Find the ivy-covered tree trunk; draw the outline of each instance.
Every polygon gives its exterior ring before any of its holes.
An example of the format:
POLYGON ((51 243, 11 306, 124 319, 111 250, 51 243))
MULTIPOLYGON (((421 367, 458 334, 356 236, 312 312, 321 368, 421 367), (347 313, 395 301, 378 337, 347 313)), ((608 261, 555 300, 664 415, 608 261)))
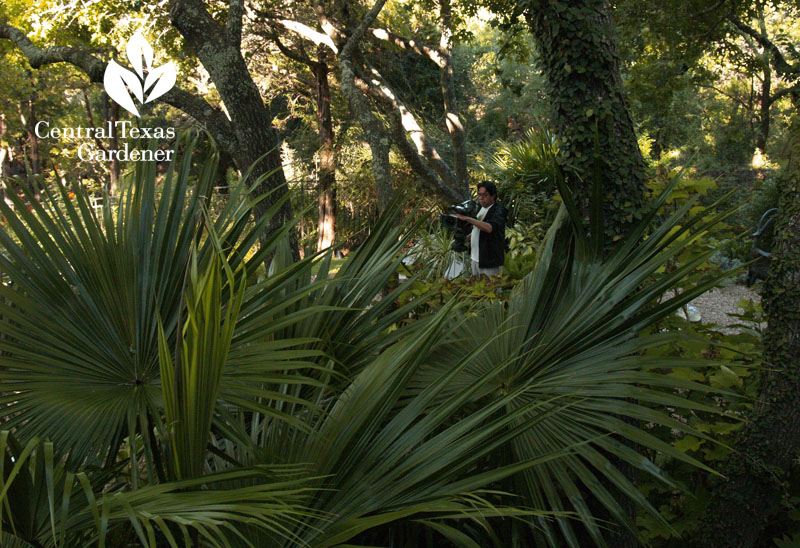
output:
POLYGON ((798 472, 797 456, 800 452, 800 118, 795 117, 789 132, 788 163, 778 181, 779 202, 775 222, 774 243, 768 275, 763 288, 762 301, 768 324, 764 340, 764 357, 766 369, 762 372, 762 382, 753 413, 735 447, 737 451, 721 471, 728 479, 719 483, 712 495, 694 545, 710 548, 742 548, 765 545, 759 543, 759 535, 781 511, 786 482, 790 475, 798 472))
POLYGON ((551 0, 521 2, 527 22, 539 44, 551 102, 553 106, 555 130, 561 141, 561 161, 569 183, 579 203, 587 211, 594 176, 600 176, 604 195, 605 232, 612 241, 620 239, 635 221, 644 203, 645 167, 623 91, 614 29, 607 0, 574 0, 570 2, 551 0))

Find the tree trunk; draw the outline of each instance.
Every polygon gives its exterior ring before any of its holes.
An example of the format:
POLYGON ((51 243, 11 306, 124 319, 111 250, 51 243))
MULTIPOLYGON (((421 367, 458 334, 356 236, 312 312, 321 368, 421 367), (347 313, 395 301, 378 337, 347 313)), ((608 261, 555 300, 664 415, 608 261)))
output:
POLYGON ((10 171, 9 148, 3 144, 5 140, 6 134, 8 129, 5 114, 0 113, 0 200, 5 200, 6 196, 6 183, 5 178, 10 176, 10 171))
POLYGON ((325 46, 318 46, 318 61, 314 68, 316 87, 317 117, 318 134, 320 139, 319 158, 320 162, 318 173, 319 182, 318 195, 318 230, 317 251, 333 246, 335 236, 336 202, 335 174, 336 164, 336 157, 334 143, 334 134, 331 111, 331 98, 328 77, 328 69, 325 46))
MULTIPOLYGON (((117 132, 114 122, 118 120, 119 112, 119 106, 116 102, 112 102, 108 96, 104 95, 102 102, 102 122, 105 127, 107 122, 111 122, 110 148, 116 151, 119 147, 117 132)), ((109 162, 108 171, 108 178, 105 189, 109 196, 113 196, 117 194, 121 167, 121 163, 114 155, 109 162)), ((84 103, 90 127, 95 125, 94 117, 92 112, 91 103, 87 91, 83 90, 84 103)), ((96 147, 106 153, 109 149, 98 136, 94 136, 96 147)))
POLYGON ((457 182, 456 191, 469 197, 469 180, 467 168, 467 161, 465 133, 462 121, 458 114, 457 109, 454 78, 454 71, 452 61, 453 34, 452 29, 452 17, 450 0, 440 0, 440 19, 441 31, 439 48, 444 65, 440 67, 441 71, 441 86, 443 95, 446 127, 450 135, 454 151, 453 159, 456 182, 457 182))
POLYGON ((610 242, 621 239, 636 221, 644 201, 645 167, 623 92, 614 28, 609 13, 609 3, 605 0, 578 0, 571 2, 538 1, 525 12, 526 19, 539 45, 546 75, 549 94, 554 110, 555 132, 561 140, 561 162, 578 204, 587 212, 593 178, 597 175, 601 179, 604 199, 605 232, 610 242))
MULTIPOLYGON (((763 76, 760 100, 760 109, 759 130, 757 134, 757 139, 756 146, 763 156, 766 151, 766 145, 770 128, 771 87, 771 77, 772 71, 769 59, 769 51, 765 48, 760 60, 763 65, 763 76)), ((763 14, 763 9, 759 9, 759 23, 762 34, 766 35, 766 26, 763 14)))
POLYGON ((759 128, 757 133, 756 146, 763 156, 766 151, 766 145, 770 129, 770 109, 771 103, 770 99, 771 87, 771 70, 768 65, 764 68, 760 102, 760 111, 759 128))
MULTIPOLYGON (((560 163, 577 204, 587 219, 593 184, 598 178, 602 188, 605 243, 606 250, 625 236, 641 215, 646 181, 645 166, 623 91, 614 27, 610 15, 610 6, 608 0, 575 0, 571 2, 555 2, 540 0, 525 11, 526 20, 539 46, 553 112, 554 131, 560 140, 560 163)), ((636 536, 627 529, 621 528, 609 534, 609 545, 618 548, 633 548, 639 545, 636 536)), ((631 523, 635 523, 636 507, 626 494, 615 492, 616 501, 622 507, 631 523)), ((617 461, 616 465, 635 484, 635 469, 627 463, 617 461)), ((598 517, 613 520, 602 508, 598 517)))
POLYGON ((37 122, 36 117, 35 104, 36 94, 35 93, 18 105, 18 110, 21 122, 25 129, 27 138, 27 154, 29 161, 27 177, 29 189, 38 201, 39 196, 39 186, 38 177, 41 171, 39 148, 39 140, 34 129, 37 122))
POLYGON ((728 479, 718 484, 713 492, 702 524, 697 533, 697 545, 712 548, 747 548, 759 545, 759 537, 771 520, 780 513, 789 475, 798 471, 797 456, 800 451, 800 120, 796 116, 789 131, 788 163, 778 182, 779 203, 775 221, 774 243, 768 275, 763 288, 762 301, 768 322, 763 344, 766 369, 762 373, 762 382, 751 420, 746 425, 736 445, 737 449, 721 471, 728 479))
POLYGON ((341 90, 348 102, 356 120, 358 121, 371 152, 371 169, 374 179, 379 208, 382 212, 391 200, 393 194, 393 190, 389 157, 391 142, 384 127, 372 112, 368 100, 362 91, 358 89, 355 83, 356 77, 351 58, 341 55, 339 61, 339 65, 341 73, 341 90))
POLYGON ((215 180, 215 186, 219 188, 219 193, 223 195, 228 195, 229 193, 227 174, 229 169, 232 168, 236 169, 235 163, 229 153, 224 149, 220 148, 219 153, 219 160, 217 172, 215 180))
POLYGON ((385 4, 387 0, 378 0, 364 17, 341 49, 338 62, 341 73, 340 85, 342 93, 346 98, 355 117, 358 121, 364 133, 372 154, 371 166, 375 182, 378 204, 381 212, 385 209, 391 200, 393 193, 389 155, 391 142, 386 130, 371 110, 369 101, 365 95, 356 85, 357 74, 353 62, 353 57, 357 50, 358 44, 363 37, 367 29, 385 4))
MULTIPOLYGON (((120 108, 117 103, 107 99, 105 104, 106 108, 106 120, 111 122, 112 131, 111 134, 111 149, 119 149, 119 138, 115 123, 119 118, 119 112, 120 108)), ((121 163, 114 155, 110 163, 110 167, 108 192, 110 196, 114 196, 118 193, 121 173, 121 163)))
POLYGON ((331 111, 331 97, 328 76, 330 70, 327 57, 329 44, 317 43, 317 61, 312 60, 302 48, 292 49, 285 45, 277 33, 266 34, 278 47, 281 52, 290 59, 308 66, 314 75, 316 104, 317 130, 320 141, 318 152, 319 156, 317 199, 318 209, 317 236, 317 251, 330 247, 333 243, 335 238, 336 203, 335 175, 336 163, 336 152, 334 144, 334 134, 331 111))
MULTIPOLYGON (((233 141, 220 143, 231 155, 242 173, 251 168, 251 183, 263 175, 265 180, 255 189, 256 196, 270 195, 255 206, 254 213, 258 219, 271 207, 287 194, 278 135, 272 125, 272 116, 262 99, 259 91, 250 74, 241 52, 241 34, 242 2, 231 2, 226 26, 216 23, 200 0, 170 0, 170 19, 207 70, 228 112, 233 130, 233 141)), ((286 200, 274 217, 270 220, 268 232, 273 233, 292 220, 292 209, 290 201, 286 200)), ((293 256, 299 260, 299 249, 296 237, 291 232, 290 241, 293 256)))

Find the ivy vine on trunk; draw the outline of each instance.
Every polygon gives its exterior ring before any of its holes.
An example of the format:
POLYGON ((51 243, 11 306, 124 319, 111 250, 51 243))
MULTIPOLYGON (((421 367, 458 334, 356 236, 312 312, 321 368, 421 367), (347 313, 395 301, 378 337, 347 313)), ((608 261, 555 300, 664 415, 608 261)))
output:
POLYGON ((607 0, 585 0, 568 2, 527 0, 518 3, 539 45, 553 111, 555 129, 560 140, 561 162, 579 204, 588 212, 593 178, 599 177, 602 183, 606 234, 612 242, 621 239, 641 215, 646 178, 644 161, 640 152, 633 124, 623 92, 615 34, 607 0))

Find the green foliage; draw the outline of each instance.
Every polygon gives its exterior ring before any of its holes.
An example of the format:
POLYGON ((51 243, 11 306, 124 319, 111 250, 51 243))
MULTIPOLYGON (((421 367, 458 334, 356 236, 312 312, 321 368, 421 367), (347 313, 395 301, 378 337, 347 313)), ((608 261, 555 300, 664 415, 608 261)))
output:
POLYGON ((624 493, 655 517, 658 511, 621 475, 611 455, 672 486, 655 460, 643 459, 618 440, 629 440, 655 453, 704 469, 704 464, 620 417, 677 430, 706 441, 710 433, 678 421, 664 407, 713 414, 721 410, 683 397, 682 390, 723 393, 718 389, 663 373, 666 368, 707 368, 709 363, 647 354, 675 338, 662 331, 640 336, 714 282, 703 282, 657 305, 656 298, 688 276, 704 257, 670 270, 661 269, 711 228, 715 219, 678 222, 691 209, 685 205, 644 240, 645 224, 603 261, 597 231, 588 236, 570 198, 539 249, 531 272, 511 290, 505 278, 455 281, 450 289, 391 285, 410 236, 388 215, 332 275, 330 253, 293 264, 277 252, 271 267, 259 282, 246 278, 281 241, 283 233, 272 234, 263 247, 254 247, 272 209, 254 226, 247 221, 252 206, 240 184, 214 220, 203 215, 202 198, 214 179, 213 153, 191 187, 191 146, 157 185, 154 164, 141 164, 115 218, 109 205, 97 218, 78 187, 76 206, 65 200, 66 214, 47 201, 31 210, 2 208, 19 243, 0 231, 8 255, 0 257, 5 274, 15 283, 0 288, 5 304, 1 327, 0 376, 16 392, 4 394, 6 426, 15 432, 3 435, 0 503, 15 488, 30 494, 23 506, 3 505, 3 532, 45 546, 122 543, 190 545, 194 538, 216 545, 333 547, 348 542, 379 543, 389 524, 413 520, 445 538, 481 545, 544 542, 524 521, 493 531, 492 518, 526 517, 555 539, 559 529, 569 545, 577 545, 576 524, 603 546, 603 533, 585 502, 591 493, 622 524, 625 519, 611 492, 624 493), (36 527, 20 528, 25 507, 31 509, 36 527))
POLYGON ((488 170, 497 183, 499 193, 509 212, 509 217, 513 223, 517 220, 527 223, 538 223, 549 224, 558 208, 558 202, 552 198, 556 188, 555 180, 559 169, 557 161, 558 149, 554 135, 543 125, 538 125, 527 130, 523 139, 516 142, 501 142, 488 170))
POLYGON ((777 538, 773 539, 776 547, 779 548, 796 548, 800 547, 800 534, 795 534, 790 537, 786 535, 779 539, 777 538))
MULTIPOLYGON (((577 545, 590 535, 599 545, 605 532, 588 500, 621 518, 612 493, 624 493, 647 508, 636 523, 644 541, 679 547, 677 534, 697 524, 710 482, 689 460, 716 467, 733 439, 758 381, 759 311, 751 307, 740 318, 750 328, 729 336, 673 318, 668 313, 700 290, 717 271, 709 253, 732 229, 669 218, 672 213, 716 214, 715 194, 732 190, 748 204, 734 223, 747 230, 775 198, 769 172, 762 187, 740 168, 750 163, 755 134, 752 78, 759 68, 726 45, 725 61, 747 70, 735 72, 677 42, 709 31, 715 2, 668 3, 620 2, 615 17, 633 14, 647 23, 624 27, 627 91, 638 132, 648 137, 659 172, 649 190, 656 197, 672 180, 671 168, 695 153, 701 172, 720 176, 716 191, 710 178, 694 174, 679 182, 660 214, 674 231, 651 232, 675 248, 648 251, 657 268, 629 250, 604 266, 586 250, 579 228, 572 240, 566 225, 543 234, 558 205, 544 175, 534 127, 547 106, 534 38, 515 24, 506 29, 469 19, 478 4, 457 4, 454 69, 472 165, 489 165, 496 139, 507 139, 500 168, 475 168, 472 178, 497 177, 506 205, 517 204, 503 278, 437 280, 448 259, 449 237, 422 233, 425 279, 393 285, 405 239, 388 222, 379 226, 368 153, 335 87, 332 99, 339 151, 338 240, 353 250, 337 271, 330 254, 295 265, 277 260, 258 282, 262 259, 281 244, 279 234, 258 248, 254 236, 266 226, 245 221, 252 206, 239 185, 228 198, 215 195, 221 214, 204 223, 200 198, 210 186, 213 151, 198 154, 166 177, 133 170, 118 216, 112 203, 95 217, 78 187, 75 199, 45 172, 50 195, 38 203, 21 180, 13 211, 5 207, 2 267, 16 283, 1 288, 0 377, 20 393, 3 393, 5 427, 0 489, 8 487, 0 544, 82 546, 103 540, 109 545, 207 542, 275 546, 381 545, 408 532, 408 546, 577 545), (665 345, 643 348, 620 318, 643 318, 640 328, 665 345), (176 412, 175 402, 193 391, 202 395, 201 412, 176 412), (640 494, 620 476, 618 461, 640 467, 640 494), (530 531, 532 507, 558 519, 539 522, 548 540, 530 531), (223 322, 213 314, 230 314, 230 351, 219 340, 223 322), (621 447, 625 438, 640 443, 646 460, 621 447), (170 387, 165 374, 181 371, 188 379, 170 387), (192 449, 176 449, 178 437, 191 433, 192 449), (190 377, 203 364, 220 377, 190 377), (668 286, 678 291, 666 303, 654 304, 668 286), (241 284, 224 283, 226 261, 241 284), (231 296, 243 298, 239 314, 232 314, 231 296), (626 414, 635 421, 629 428, 615 419, 626 414), (642 351, 645 370, 630 357, 642 351), (159 356, 159 315, 164 326, 159 356)), ((157 5, 91 2, 76 12, 50 10, 52 2, 0 4, 3 17, 34 10, 34 42, 90 46, 109 57, 146 13, 155 41, 182 65, 185 85, 195 85, 216 105, 216 95, 157 5)), ((308 70, 279 59, 246 30, 243 48, 268 102, 291 91, 291 105, 273 110, 297 171, 291 184, 295 206, 315 203, 313 158, 317 145, 308 70)), ((16 106, 33 94, 38 114, 62 125, 88 125, 73 70, 29 72, 3 41, 0 47, 1 100, 8 131, 3 139, 20 167, 28 151, 16 106)), ((440 84, 433 64, 371 40, 364 51, 398 88, 443 157, 452 152, 439 115, 440 84)), ((584 77, 597 69, 574 43, 556 61, 567 74, 549 88, 568 90, 554 105, 577 120, 569 129, 589 150, 604 144, 603 116, 615 115, 612 101, 588 106, 584 77)), ((435 4, 427 1, 389 4, 383 23, 403 34, 436 44, 435 4)), ((102 187, 100 166, 71 163, 75 142, 43 143, 41 160, 96 191, 102 187)), ((395 189, 412 194, 405 211, 434 210, 430 194, 394 153, 395 189)), ((630 164, 609 154, 568 157, 565 166, 598 165, 624 177, 630 164)), ((788 101, 772 106, 774 135, 784 131, 788 101)), ((559 3, 565 15, 546 22, 572 24, 578 7, 559 3)), ((739 238, 725 252, 744 259, 750 244, 739 238)), ((313 242, 314 208, 298 225, 313 242)), ((541 3, 505 3, 509 16, 541 3)), ((151 115, 179 126, 174 112, 160 109, 151 115)), ((628 208, 622 193, 604 195, 608 204, 628 208)), ((213 18, 225 21, 226 4, 209 4, 213 18)), ((88 91, 95 114, 103 109, 98 92, 88 91)), ((593 28, 584 43, 598 44, 593 28)), ((634 208, 630 220, 650 213, 634 208)), ((351 4, 352 16, 366 6, 351 4)))
MULTIPOLYGON (((496 470, 480 475, 453 464, 475 451, 482 437, 504 427, 500 422, 479 436, 466 424, 441 432, 441 420, 419 423, 433 411, 425 403, 436 391, 408 401, 410 412, 389 421, 425 348, 449 331, 445 313, 407 333, 388 334, 387 329, 410 309, 388 310, 403 286, 378 303, 373 302, 399 264, 397 252, 405 243, 388 218, 329 280, 329 253, 315 282, 310 282, 311 259, 271 270, 268 278, 243 292, 244 276, 232 274, 241 266, 259 264, 283 234, 277 233, 251 257, 246 255, 273 209, 251 230, 246 229, 251 206, 242 192, 232 194, 217 219, 202 224, 200 196, 210 187, 215 159, 212 154, 193 190, 187 189, 191 150, 164 179, 161 199, 155 200, 154 164, 143 165, 114 219, 108 206, 99 220, 88 206, 85 193, 76 188, 80 206, 61 213, 49 203, 24 213, 21 221, 7 207, 4 211, 21 243, 3 235, 10 257, 3 257, 3 268, 15 285, 2 288, 4 300, 2 373, 5 381, 22 389, 6 396, 6 423, 25 438, 18 446, 0 448, 13 464, 2 477, 2 500, 13 485, 32 495, 42 488, 47 496, 31 500, 45 522, 23 536, 31 542, 73 546, 86 535, 103 545, 110 531, 128 523, 143 545, 154 546, 162 534, 175 547, 177 538, 197 535, 216 545, 246 538, 257 545, 333 545, 403 515, 463 512, 462 496, 512 472, 496 470), (19 469, 44 457, 46 484, 25 488, 19 469), (142 349, 114 344, 135 328, 151 337, 142 349), (462 448, 432 467, 430 460, 455 435, 462 448), (419 477, 419 484, 409 484, 376 464, 419 477), (95 312, 78 313, 84 322, 66 321, 61 315, 95 305, 95 312), (224 252, 230 283, 223 287, 217 255, 224 252), (50 357, 46 368, 40 359, 29 360, 33 344, 50 357), (389 443, 405 432, 410 436, 404 448, 389 443), (89 476, 101 478, 104 492, 85 482, 89 476), (53 455, 55 445, 69 449, 69 459, 53 455), (376 499, 371 489, 384 483, 382 498, 376 499), (135 297, 129 310, 123 297, 131 292, 135 297), (55 440, 37 449, 42 435, 55 440), (213 464, 206 457, 206 441, 215 457, 213 464), (283 465, 286 457, 307 466, 283 465), (66 291, 46 290, 70 283, 66 291), (103 360, 93 358, 92 351, 103 352, 103 360), (169 355, 177 343, 177 361, 169 355), (104 474, 113 474, 113 490, 104 474), (25 404, 32 415, 18 413, 25 404), (103 384, 103 374, 116 375, 103 384), (393 458, 384 452, 394 446, 393 458), (103 394, 104 384, 114 397, 103 394)), ((492 506, 482 514, 504 515, 504 510, 492 506)), ((491 411, 482 410, 474 422, 482 424, 491 411)), ((4 522, 8 527, 19 521, 6 512, 4 522)), ((450 404, 438 411, 446 417, 450 404)))
POLYGON ((667 265, 668 269, 673 268, 678 264, 684 264, 711 250, 718 250, 698 267, 695 275, 687 279, 687 283, 694 283, 706 276, 728 271, 728 275, 742 277, 741 263, 747 260, 734 254, 735 250, 741 250, 747 255, 751 241, 746 238, 747 229, 731 223, 737 217, 738 209, 730 192, 713 202, 711 196, 719 194, 717 181, 709 177, 684 176, 684 170, 666 170, 662 165, 657 169, 657 173, 648 186, 648 192, 654 197, 667 185, 675 183, 675 190, 668 199, 664 211, 676 210, 689 203, 692 211, 698 213, 723 211, 725 219, 717 224, 713 232, 704 235, 685 248, 673 264, 667 265))
POLYGON ((506 276, 476 277, 465 275, 450 280, 441 278, 424 281, 415 280, 407 290, 398 297, 398 304, 405 305, 423 297, 427 298, 417 301, 417 306, 412 313, 415 319, 424 317, 440 310, 456 299, 470 307, 488 301, 507 301, 509 292, 515 282, 506 276))
MULTIPOLYGON (((657 328, 681 334, 670 345, 648 351, 651 355, 680 357, 691 360, 713 360, 720 365, 704 368, 673 368, 668 371, 668 376, 695 382, 718 390, 715 394, 694 390, 682 391, 682 397, 718 410, 714 413, 695 411, 688 413, 677 411, 672 416, 711 438, 676 433, 674 430, 652 426, 649 431, 684 453, 700 460, 716 470, 726 462, 737 436, 743 425, 742 419, 751 409, 759 386, 762 348, 761 339, 765 319, 759 306, 749 301, 741 301, 737 323, 723 330, 712 324, 693 324, 676 317, 666 318, 657 328)), ((670 528, 648 516, 638 516, 637 521, 642 539, 663 548, 677 548, 685 546, 685 535, 696 528, 703 518, 713 484, 712 477, 667 456, 650 455, 677 482, 678 488, 666 487, 650 480, 643 481, 638 487, 670 522, 670 528)))
POLYGON ((476 29, 474 40, 460 45, 456 51, 468 61, 471 86, 465 115, 471 147, 470 155, 475 158, 474 164, 488 166, 495 150, 493 144, 496 140, 517 139, 522 137, 528 128, 534 127, 537 120, 545 119, 548 113, 544 89, 544 78, 536 66, 534 38, 521 28, 504 29, 499 27, 495 20, 476 29))
MULTIPOLYGON (((0 231, 5 253, 0 261, 15 286, 2 288, 2 297, 11 308, 2 326, 10 354, 4 358, 2 376, 4 382, 25 384, 28 388, 20 391, 4 409, 7 428, 28 424, 36 425, 36 434, 53 439, 66 429, 73 431, 68 450, 70 457, 78 461, 113 458, 126 434, 136 431, 138 422, 157 413, 155 395, 158 390, 158 330, 156 318, 160 317, 169 341, 174 341, 184 284, 184 273, 200 217, 201 197, 210 195, 215 153, 206 158, 200 177, 190 187, 191 145, 182 162, 173 162, 165 178, 165 190, 156 198, 156 164, 140 163, 115 216, 107 199, 100 215, 95 213, 80 186, 74 187, 75 201, 70 200, 67 189, 61 186, 41 204, 27 194, 30 211, 22 199, 11 196, 14 209, 0 202, 0 210, 8 223, 0 231), (59 349, 45 364, 34 367, 22 359, 36 348, 59 349), (95 401, 83 400, 87 385, 94 389, 95 401), (55 208, 56 196, 60 197, 67 212, 55 208), (29 333, 25 339, 16 339, 19 330, 29 333), (61 379, 57 385, 49 384, 44 379, 61 379), (62 378, 63 371, 71 371, 70 377, 62 378)), ((242 263, 263 224, 246 229, 246 212, 239 206, 247 189, 239 188, 214 222, 225 247, 239 240, 245 242, 233 264, 242 263)), ((256 265, 270 249, 265 247, 247 260, 256 265)), ((207 240, 198 250, 202 259, 212 252, 207 240)))
MULTIPOLYGON (((677 317, 664 318, 654 329, 677 334, 674 343, 648 351, 651 355, 681 357, 692 360, 713 360, 718 364, 708 368, 670 368, 667 375, 696 383, 718 391, 713 394, 699 390, 680 391, 681 396, 715 410, 686 412, 676 409, 672 416, 709 437, 686 435, 669 428, 650 426, 649 431, 664 442, 718 470, 727 460, 737 436, 743 425, 742 418, 750 411, 759 386, 762 347, 761 339, 765 318, 759 306, 745 300, 740 303, 741 313, 737 315, 739 323, 722 329, 714 325, 693 324, 677 317)), ((670 522, 668 527, 649 516, 638 515, 637 522, 642 540, 664 548, 685 546, 686 535, 697 528, 704 516, 714 482, 710 476, 696 473, 692 467, 664 455, 650 453, 651 457, 675 479, 677 487, 666 487, 649 480, 641 482, 639 488, 670 522)), ((680 294, 693 284, 718 274, 721 265, 708 254, 723 244, 728 250, 738 243, 749 246, 749 241, 741 237, 726 242, 725 238, 733 238, 738 229, 720 222, 712 233, 701 234, 690 228, 691 239, 674 261, 666 266, 667 271, 690 262, 697 265, 696 272, 674 288, 680 294)), ((716 189, 717 182, 708 177, 696 178, 667 173, 662 166, 650 187, 655 196, 664 185, 675 184, 676 189, 667 201, 666 211, 688 208, 699 213, 722 210, 719 202, 702 205, 716 189)), ((726 276, 735 276, 742 268, 729 270, 726 276)), ((723 215, 731 218, 736 211, 729 211, 723 215)))
POLYGON ((525 277, 534 267, 538 248, 544 236, 543 223, 537 223, 527 224, 518 220, 513 227, 506 227, 506 236, 508 240, 509 250, 506 254, 503 270, 504 274, 515 280, 519 280, 525 277))
MULTIPOLYGON (((469 258, 464 252, 457 252, 452 249, 453 243, 453 232, 442 225, 438 218, 434 218, 428 225, 426 229, 417 230, 415 241, 407 254, 407 262, 414 261, 410 266, 408 274, 413 274, 422 281, 429 281, 445 277, 452 265, 464 263, 469 258)), ((462 273, 468 275, 470 272, 462 273)))
MULTIPOLYGON (((775 177, 768 177, 756 188, 750 197, 743 206, 742 217, 748 228, 752 228, 753 233, 758 226, 764 213, 770 209, 778 207, 780 197, 775 177)), ((771 250, 773 246, 774 234, 774 219, 767 230, 759 239, 758 243, 760 248, 767 251, 771 250)))
POLYGON ((213 415, 222 387, 222 377, 243 298, 247 279, 242 266, 236 274, 226 262, 216 235, 211 227, 209 234, 217 252, 210 260, 209 265, 203 272, 199 271, 196 251, 191 254, 185 298, 186 308, 183 328, 173 360, 163 325, 159 324, 159 360, 164 406, 164 419, 168 426, 170 448, 167 454, 169 476, 179 480, 202 476, 206 459, 206 447, 211 431, 213 415), (224 296, 227 292, 228 298, 223 310, 224 296))

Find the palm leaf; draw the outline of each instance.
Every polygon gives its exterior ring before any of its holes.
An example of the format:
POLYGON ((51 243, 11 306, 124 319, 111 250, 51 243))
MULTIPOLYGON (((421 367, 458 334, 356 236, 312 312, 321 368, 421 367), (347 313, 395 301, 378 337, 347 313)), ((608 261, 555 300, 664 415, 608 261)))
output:
POLYGON ((52 444, 33 439, 23 447, 5 430, 0 435, 0 450, 7 465, 13 458, 13 468, 2 470, 0 496, 4 506, 1 534, 11 537, 18 546, 32 545, 62 547, 95 545, 107 546, 109 534, 124 524, 133 530, 143 546, 156 548, 162 538, 172 546, 189 546, 194 535, 216 546, 234 546, 245 536, 238 530, 254 527, 269 535, 275 543, 287 540, 295 546, 305 546, 292 531, 298 522, 318 514, 305 508, 300 502, 315 480, 307 476, 302 466, 263 466, 140 488, 134 491, 121 491, 91 480, 86 474, 65 472, 63 458, 53 451, 52 444), (23 522, 24 512, 31 508, 37 509, 36 520, 23 522), (250 485, 231 489, 223 487, 231 483, 250 485), (9 504, 9 493, 14 493, 14 504, 9 504), (13 529, 12 535, 5 531, 6 526, 13 529))

